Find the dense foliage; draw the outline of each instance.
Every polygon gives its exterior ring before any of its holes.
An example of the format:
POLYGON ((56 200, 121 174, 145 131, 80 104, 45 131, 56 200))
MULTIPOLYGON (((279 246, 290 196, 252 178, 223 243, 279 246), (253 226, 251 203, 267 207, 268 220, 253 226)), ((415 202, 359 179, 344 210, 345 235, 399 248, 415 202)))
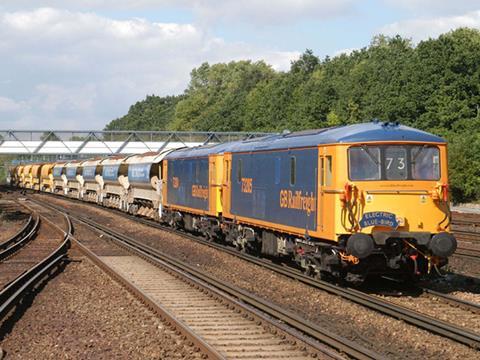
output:
POLYGON ((111 121, 105 128, 105 130, 163 130, 167 128, 172 121, 177 103, 184 97, 180 96, 172 96, 160 97, 152 95, 151 96, 147 96, 145 100, 138 102, 130 107, 128 114, 118 119, 111 121))
POLYGON ((444 136, 450 141, 450 160, 452 192, 456 201, 480 200, 480 136, 477 130, 480 122, 480 31, 464 28, 421 42, 414 47, 409 40, 398 37, 376 36, 368 47, 332 58, 319 59, 309 49, 296 61, 292 62, 289 72, 277 72, 263 62, 243 61, 210 65, 206 62, 191 72, 191 81, 183 95, 174 97, 149 96, 131 107, 127 115, 110 123, 106 129, 173 129, 177 130, 264 131, 298 130, 367 121, 373 118, 389 121, 397 121, 444 136))

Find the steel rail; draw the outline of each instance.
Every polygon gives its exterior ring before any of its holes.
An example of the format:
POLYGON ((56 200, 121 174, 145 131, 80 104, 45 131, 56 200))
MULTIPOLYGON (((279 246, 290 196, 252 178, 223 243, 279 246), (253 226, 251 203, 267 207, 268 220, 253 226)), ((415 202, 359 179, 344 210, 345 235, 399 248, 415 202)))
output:
MULTIPOLYGON (((79 241, 73 234, 73 226, 70 217, 55 207, 47 203, 47 207, 63 213, 67 217, 69 226, 69 238, 83 254, 115 280, 125 287, 128 291, 138 298, 139 300, 156 313, 166 322, 171 324, 175 324, 175 328, 181 332, 188 340, 197 345, 199 349, 211 359, 224 359, 224 357, 209 345, 196 335, 187 327, 173 316, 163 307, 156 302, 138 287, 127 279, 117 271, 108 265, 98 256, 79 241)), ((51 222, 54 227, 59 228, 57 224, 51 222)))
POLYGON ((44 278, 49 274, 51 270, 61 263, 64 259, 70 244, 70 239, 69 239, 72 229, 72 225, 70 220, 66 214, 65 216, 67 223, 68 231, 64 231, 64 235, 62 244, 44 259, 12 281, 0 291, 0 319, 3 319, 8 312, 15 306, 44 278))
POLYGON ((456 256, 473 259, 475 260, 479 260, 480 256, 480 250, 476 249, 465 248, 461 247, 463 248, 457 248, 457 249, 453 255, 456 256))
MULTIPOLYGON (((365 293, 355 289, 342 287, 325 281, 315 279, 305 275, 299 271, 287 267, 283 267, 254 256, 240 252, 231 248, 201 239, 197 236, 173 229, 150 220, 142 219, 141 218, 95 204, 102 209, 123 215, 125 217, 144 224, 153 227, 188 238, 211 247, 225 252, 276 272, 321 290, 323 290, 346 299, 381 313, 406 322, 415 326, 458 342, 476 349, 480 349, 480 335, 449 323, 418 312, 365 293)), ((73 199, 61 197, 68 201, 73 199)), ((69 211, 62 209, 68 213, 69 211)))
POLYGON ((223 359, 224 357, 203 340, 197 336, 186 326, 172 315, 164 307, 160 305, 147 294, 134 284, 127 279, 117 271, 108 265, 97 255, 77 239, 74 235, 70 235, 70 239, 80 251, 96 265, 124 287, 138 299, 160 316, 161 319, 168 323, 175 324, 175 326, 188 340, 197 345, 199 349, 211 359, 223 359))
MULTIPOLYGON (((480 226, 480 220, 471 220, 457 219, 453 219, 451 223, 452 226, 472 226, 477 227, 475 226, 480 226)), ((480 214, 476 214, 479 216, 480 218, 480 214)))
POLYGON ((241 253, 236 250, 226 248, 226 247, 203 240, 199 240, 193 235, 160 226, 149 221, 144 222, 151 226, 157 227, 165 231, 169 231, 178 235, 198 241, 205 245, 227 252, 232 255, 236 256, 276 272, 314 287, 342 297, 359 304, 427 330, 475 348, 480 348, 480 335, 471 332, 443 321, 400 306, 378 298, 355 289, 342 287, 331 283, 315 279, 291 268, 280 266, 247 254, 241 253))
MULTIPOLYGON (((453 233, 458 235, 457 240, 464 243, 478 243, 480 240, 480 232, 473 231, 469 230, 465 230, 453 229, 453 233), (465 236, 466 238, 462 237, 465 236)), ((480 248, 474 248, 463 246, 458 246, 454 254, 456 256, 458 256, 478 260, 480 257, 480 248)))
MULTIPOLYGON (((153 248, 134 239, 95 222, 91 219, 72 214, 67 210, 51 204, 41 203, 44 205, 68 213, 71 218, 105 234, 110 238, 152 262, 168 268, 184 277, 188 277, 190 281, 197 283, 220 296, 225 298, 225 293, 233 297, 227 300, 234 301, 239 306, 244 306, 235 299, 252 306, 247 310, 251 312, 258 308, 261 312, 254 312, 255 315, 298 338, 299 334, 292 333, 289 329, 278 323, 272 323, 262 312, 298 330, 316 340, 316 341, 300 336, 300 340, 305 342, 319 351, 325 352, 324 348, 319 346, 318 341, 336 349, 356 359, 378 359, 384 357, 379 354, 338 335, 332 333, 285 309, 236 287, 216 279, 181 261, 173 258, 153 248), (198 279, 202 280, 199 284, 198 279)), ((330 352, 326 355, 334 356, 330 352)))
POLYGON ((479 241, 480 239, 480 232, 473 231, 469 230, 457 229, 453 229, 452 232, 456 234, 467 236, 477 236, 478 238, 479 241))
POLYGON ((0 250, 4 250, 11 246, 11 245, 24 237, 29 231, 34 222, 34 217, 33 219, 32 213, 29 217, 28 221, 22 227, 19 231, 8 239, 1 243, 0 244, 0 250))
MULTIPOLYGON (((480 335, 467 331, 443 321, 400 306, 378 298, 355 289, 342 287, 328 282, 315 279, 305 275, 301 272, 295 269, 281 266, 251 255, 243 253, 229 247, 207 241, 198 236, 173 229, 155 222, 119 212, 120 213, 131 219, 152 227, 191 239, 205 245, 225 252, 299 281, 303 283, 342 297, 385 314, 399 319, 411 324, 422 328, 465 344, 475 348, 480 348, 480 335)), ((471 308, 477 311, 479 308, 478 304, 471 303, 458 299, 427 289, 425 291, 443 298, 447 301, 447 298, 452 303, 457 300, 457 305, 471 308)))
POLYGON ((425 293, 430 295, 439 298, 443 301, 455 306, 461 307, 465 309, 475 313, 480 314, 480 304, 475 303, 458 298, 447 294, 443 293, 427 288, 422 287, 421 290, 425 293))
POLYGON ((0 253, 0 261, 2 261, 16 252, 25 245, 33 239, 39 228, 40 224, 40 218, 37 213, 34 212, 30 217, 30 219, 26 225, 18 233, 8 240, 4 242, 0 245, 1 252, 0 253))

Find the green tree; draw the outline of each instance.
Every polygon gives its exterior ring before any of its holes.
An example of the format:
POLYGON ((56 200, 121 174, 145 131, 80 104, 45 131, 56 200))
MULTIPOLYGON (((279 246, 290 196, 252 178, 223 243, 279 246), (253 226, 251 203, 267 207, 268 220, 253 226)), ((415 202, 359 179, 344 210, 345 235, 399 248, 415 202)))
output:
POLYGON ((185 92, 185 98, 178 103, 175 114, 175 119, 171 127, 176 130, 237 131, 244 129, 245 113, 245 100, 251 90, 256 87, 258 83, 274 76, 274 70, 262 61, 257 62, 245 61, 239 61, 226 64, 217 64, 210 66, 207 62, 191 72, 191 80, 188 88, 185 92))
POLYGON ((480 200, 480 134, 477 132, 470 132, 468 133, 451 133, 448 135, 449 143, 449 162, 450 184, 454 202, 464 202, 480 200))
POLYGON ((172 96, 160 97, 152 95, 148 95, 145 100, 137 102, 136 104, 132 105, 126 115, 110 122, 105 128, 105 130, 166 130, 170 123, 174 121, 175 107, 182 98, 182 96, 172 96))

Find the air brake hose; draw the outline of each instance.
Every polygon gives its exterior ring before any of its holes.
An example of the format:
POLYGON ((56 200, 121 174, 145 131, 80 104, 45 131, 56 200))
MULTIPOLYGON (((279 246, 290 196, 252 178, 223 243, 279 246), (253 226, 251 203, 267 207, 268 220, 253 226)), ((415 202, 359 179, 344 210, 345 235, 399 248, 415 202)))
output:
POLYGON ((348 212, 348 219, 351 225, 350 231, 354 231, 357 228, 356 219, 353 208, 357 204, 353 205, 350 201, 346 203, 346 205, 348 212))
POLYGON ((450 209, 448 205, 448 200, 446 201, 441 201, 445 206, 445 215, 443 219, 438 223, 438 226, 441 227, 444 222, 448 220, 447 224, 444 227, 444 229, 448 227, 450 225, 451 213, 450 209))

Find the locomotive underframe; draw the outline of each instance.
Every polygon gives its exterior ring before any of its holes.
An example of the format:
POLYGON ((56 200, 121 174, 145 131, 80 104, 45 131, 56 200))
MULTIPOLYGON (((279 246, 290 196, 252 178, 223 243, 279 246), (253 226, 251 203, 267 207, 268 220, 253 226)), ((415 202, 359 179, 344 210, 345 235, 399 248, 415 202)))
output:
MULTIPOLYGON (((429 253, 426 244, 433 234, 427 233, 417 234, 401 233, 402 237, 392 237, 392 233, 377 233, 376 238, 382 239, 375 247, 372 253, 364 259, 360 259, 347 255, 346 246, 348 235, 341 237, 339 242, 316 239, 302 238, 291 235, 239 223, 235 220, 205 216, 169 209, 164 209, 161 221, 167 223, 171 226, 202 235, 211 240, 226 243, 244 252, 275 258, 281 258, 292 261, 310 275, 319 278, 327 278, 332 277, 345 279, 350 282, 360 282, 370 275, 388 275, 400 277, 416 277, 427 274, 430 270, 428 260, 424 255, 429 253)), ((447 259, 439 258, 435 263, 441 267, 447 263, 447 259)))

